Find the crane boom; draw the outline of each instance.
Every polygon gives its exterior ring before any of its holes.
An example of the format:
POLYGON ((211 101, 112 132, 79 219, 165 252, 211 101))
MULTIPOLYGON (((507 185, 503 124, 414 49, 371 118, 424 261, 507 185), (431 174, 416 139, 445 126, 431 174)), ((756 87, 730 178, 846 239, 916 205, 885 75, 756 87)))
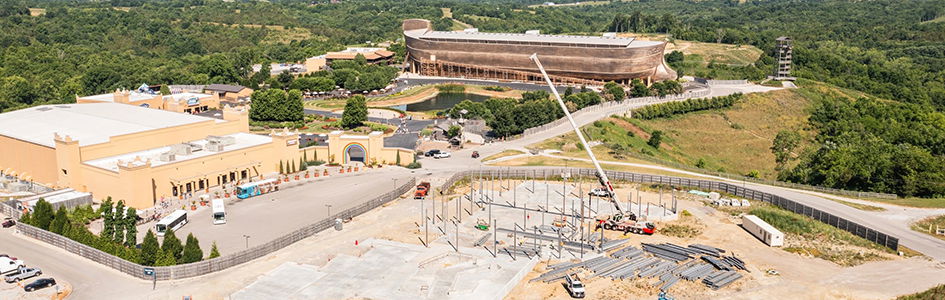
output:
POLYGON ((612 185, 599 163, 596 157, 589 146, 582 132, 574 120, 547 73, 541 64, 536 53, 529 56, 536 64, 556 99, 579 139, 597 171, 597 176, 600 183, 607 191, 611 201, 622 216, 623 212, 615 198, 615 193, 612 185))

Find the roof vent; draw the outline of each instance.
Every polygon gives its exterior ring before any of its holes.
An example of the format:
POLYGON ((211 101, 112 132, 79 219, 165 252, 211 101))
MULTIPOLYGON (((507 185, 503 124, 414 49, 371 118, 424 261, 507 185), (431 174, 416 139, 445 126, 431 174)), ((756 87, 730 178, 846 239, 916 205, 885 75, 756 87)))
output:
POLYGON ((478 28, 467 28, 463 30, 463 32, 467 32, 472 33, 479 32, 478 28))
POLYGON ((58 105, 54 107, 61 108, 71 108, 71 106, 65 105, 58 105))
POLYGON ((602 37, 609 38, 616 38, 617 36, 615 32, 606 32, 602 34, 602 37))
POLYGON ((174 153, 170 152, 163 152, 165 153, 161 153, 159 157, 159 160, 163 162, 171 162, 176 160, 176 156, 174 153))
POLYGON ((540 30, 529 30, 525 32, 525 34, 530 35, 540 35, 540 30))
POLYGON ((36 109, 39 111, 49 111, 53 109, 50 107, 40 107, 36 109))

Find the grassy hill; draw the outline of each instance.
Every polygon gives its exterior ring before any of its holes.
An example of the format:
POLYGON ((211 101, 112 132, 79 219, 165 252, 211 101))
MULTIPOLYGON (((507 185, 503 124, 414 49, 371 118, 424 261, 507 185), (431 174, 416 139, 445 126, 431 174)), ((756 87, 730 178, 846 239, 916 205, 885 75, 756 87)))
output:
MULTIPOLYGON (((770 150, 772 141, 780 130, 800 131, 805 140, 810 140, 815 134, 807 129, 809 110, 817 100, 828 95, 836 95, 851 98, 855 98, 862 94, 816 82, 800 81, 800 89, 784 90, 746 95, 743 101, 728 109, 703 111, 654 120, 643 120, 616 116, 587 125, 583 129, 589 140, 600 142, 593 150, 602 160, 625 161, 637 161, 641 158, 655 159, 692 166, 699 166, 704 169, 744 175, 756 170, 760 178, 773 179, 777 178, 774 157, 770 150), (658 149, 646 143, 654 131, 663 131, 663 141, 658 149)), ((567 134, 532 146, 533 148, 562 150, 562 156, 585 157, 584 152, 577 146, 575 134, 567 134)))

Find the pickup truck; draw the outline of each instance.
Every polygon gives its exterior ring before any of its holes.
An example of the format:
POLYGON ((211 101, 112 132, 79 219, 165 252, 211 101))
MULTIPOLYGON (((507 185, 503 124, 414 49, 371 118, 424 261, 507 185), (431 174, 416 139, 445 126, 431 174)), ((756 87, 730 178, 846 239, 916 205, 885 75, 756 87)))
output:
POLYGON ((37 276, 42 275, 41 269, 37 268, 26 268, 24 267, 20 269, 19 268, 18 272, 8 275, 4 278, 7 283, 12 283, 20 281, 37 276))
POLYGON ((566 281, 564 284, 567 291, 571 297, 576 298, 585 298, 585 289, 582 283, 576 274, 572 274, 565 277, 566 281))

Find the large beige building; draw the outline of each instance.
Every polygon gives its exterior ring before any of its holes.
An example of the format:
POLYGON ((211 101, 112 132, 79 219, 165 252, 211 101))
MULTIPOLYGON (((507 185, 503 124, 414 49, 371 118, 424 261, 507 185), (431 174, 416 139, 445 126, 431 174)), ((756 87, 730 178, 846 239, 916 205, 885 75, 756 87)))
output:
POLYGON ((220 98, 217 94, 208 94, 187 92, 168 95, 163 95, 144 92, 125 90, 117 90, 112 93, 80 97, 76 96, 76 103, 116 103, 132 105, 148 108, 153 108, 182 113, 197 113, 209 110, 221 109, 220 98))
POLYGON ((331 134, 329 145, 299 149, 298 132, 284 130, 265 135, 249 133, 248 110, 225 107, 221 119, 210 118, 112 102, 98 103, 39 106, 0 114, 0 169, 12 175, 57 187, 69 187, 81 192, 91 192, 96 200, 110 196, 117 200, 125 200, 128 205, 139 209, 151 207, 159 201, 224 185, 231 186, 238 182, 252 180, 278 172, 280 163, 298 162, 306 150, 309 158, 317 154, 324 160, 334 159, 337 163, 365 162, 392 163, 401 154, 403 164, 411 162, 413 151, 406 149, 384 148, 379 134, 364 136, 347 136, 337 133, 331 134))

